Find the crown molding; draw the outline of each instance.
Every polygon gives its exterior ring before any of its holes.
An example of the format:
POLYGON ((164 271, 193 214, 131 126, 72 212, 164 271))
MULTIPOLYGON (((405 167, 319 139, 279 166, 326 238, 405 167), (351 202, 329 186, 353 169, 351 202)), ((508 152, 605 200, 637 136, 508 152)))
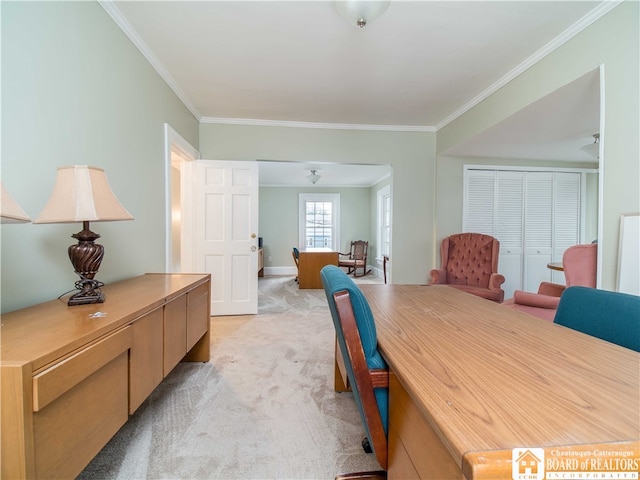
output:
POLYGON ((303 122, 295 121, 285 121, 235 118, 202 117, 200 123, 219 124, 232 124, 237 125, 260 126, 286 127, 297 128, 333 129, 342 130, 361 130, 384 131, 411 132, 436 132, 435 127, 429 126, 385 125, 352 124, 334 123, 303 122))
POLYGON ((308 122, 214 117, 203 117, 174 79, 121 13, 112 0, 97 0, 100 4, 165 81, 187 108, 200 123, 241 125, 344 130, 384 131, 407 132, 437 132, 487 98, 575 36, 625 0, 605 0, 574 24, 515 68, 502 77, 477 96, 458 109, 434 126, 388 125, 376 125, 308 122))
POLYGON ((624 1, 625 0, 605 0, 574 24, 519 65, 497 81, 484 91, 440 122, 435 127, 435 131, 438 131, 468 111, 514 79, 519 75, 561 46, 624 1))
POLYGON ((198 121, 202 118, 200 113, 177 83, 173 77, 150 49, 123 15, 112 0, 98 0, 98 2, 133 43, 181 101, 198 121))

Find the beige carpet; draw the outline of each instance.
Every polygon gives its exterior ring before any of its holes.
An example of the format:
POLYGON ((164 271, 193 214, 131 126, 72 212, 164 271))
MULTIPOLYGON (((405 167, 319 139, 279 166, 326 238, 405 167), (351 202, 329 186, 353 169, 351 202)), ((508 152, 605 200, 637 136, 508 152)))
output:
MULTIPOLYGON (((205 364, 180 364, 153 393, 78 478, 87 479, 333 479, 337 473, 379 469, 373 455, 364 453, 360 444, 365 433, 351 393, 336 394, 333 390, 333 363, 334 331, 323 290, 299 290, 292 277, 264 277, 259 281, 259 315, 212 318, 211 361, 205 364)), ((370 273, 361 282, 378 282, 370 273)))

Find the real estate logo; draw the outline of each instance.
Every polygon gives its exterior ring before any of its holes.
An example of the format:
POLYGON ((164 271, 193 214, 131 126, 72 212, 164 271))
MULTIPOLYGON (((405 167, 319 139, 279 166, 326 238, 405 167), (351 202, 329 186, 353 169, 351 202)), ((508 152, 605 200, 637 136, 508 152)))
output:
POLYGON ((545 476, 545 466, 544 461, 545 451, 541 448, 516 448, 512 450, 512 476, 513 480, 544 480, 545 476))
POLYGON ((640 476, 640 441, 633 441, 625 444, 613 445, 608 448, 591 448, 587 445, 583 446, 550 448, 546 451, 542 448, 513 448, 512 453, 512 480, 638 480, 640 476))

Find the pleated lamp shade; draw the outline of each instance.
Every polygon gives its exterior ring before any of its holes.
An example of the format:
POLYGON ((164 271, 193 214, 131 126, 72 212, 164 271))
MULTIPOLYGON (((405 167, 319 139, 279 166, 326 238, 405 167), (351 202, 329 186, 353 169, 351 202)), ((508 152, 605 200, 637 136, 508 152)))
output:
POLYGON ((133 220, 132 216, 122 205, 114 195, 103 169, 87 166, 75 165, 58 168, 56 182, 50 199, 34 223, 64 223, 84 221, 106 221, 133 220))
POLYGON ((4 224, 21 223, 26 223, 32 221, 24 211, 10 195, 3 185, 0 183, 1 194, 0 201, 0 223, 4 224))

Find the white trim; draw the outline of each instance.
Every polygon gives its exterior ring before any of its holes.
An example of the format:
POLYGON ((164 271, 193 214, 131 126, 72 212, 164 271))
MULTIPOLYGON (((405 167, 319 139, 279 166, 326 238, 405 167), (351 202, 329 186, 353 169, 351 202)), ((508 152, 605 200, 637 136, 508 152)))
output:
POLYGON ((440 122, 435 127, 436 131, 441 129, 465 113, 497 91, 532 66, 554 51, 614 8, 620 4, 624 0, 605 0, 560 35, 540 49, 527 59, 474 98, 440 122))
POLYGON ((340 240, 340 199, 341 195, 338 193, 299 193, 299 208, 298 215, 299 233, 298 248, 303 251, 306 247, 305 240, 306 210, 306 201, 317 202, 330 202, 333 204, 332 237, 332 249, 339 252, 341 247, 340 240))
POLYGON ((413 132, 436 132, 436 128, 431 126, 390 125, 345 124, 341 123, 326 123, 312 122, 290 121, 253 119, 231 118, 203 117, 200 119, 200 123, 218 124, 229 124, 255 126, 266 126, 279 127, 302 128, 329 129, 344 130, 361 130, 384 131, 413 132))
POLYGON ((600 123, 599 128, 600 136, 599 140, 598 179, 598 217, 597 236, 598 240, 597 259, 597 269, 596 288, 602 288, 603 260, 604 226, 604 183, 605 167, 604 163, 605 157, 605 144, 606 140, 605 129, 605 67, 603 63, 599 66, 600 80, 600 123))
POLYGON ((297 268, 294 266, 277 266, 273 267, 264 267, 264 276, 283 276, 285 275, 290 276, 297 275, 297 268))
MULTIPOLYGON (((165 199, 165 272, 172 272, 172 252, 173 248, 172 235, 172 189, 171 191, 172 148, 174 147, 184 154, 185 158, 190 161, 199 159, 200 155, 196 149, 174 129, 169 124, 164 123, 164 151, 165 173, 164 183, 165 199)), ((192 232, 191 223, 191 208, 190 189, 186 188, 185 181, 189 178, 187 165, 181 165, 181 207, 183 224, 182 227, 183 232, 192 232)), ((181 256, 181 264, 186 267, 192 263, 192 256, 189 252, 185 250, 186 245, 183 245, 181 256)), ((182 271, 190 271, 190 268, 183 268, 182 271)))
POLYGON ((581 173, 599 173, 599 169, 579 168, 568 168, 546 167, 509 166, 497 165, 483 165, 465 164, 463 167, 466 174, 466 170, 480 170, 503 171, 517 171, 558 172, 581 173))
POLYGON ((382 261, 382 256, 381 247, 383 244, 382 235, 384 204, 384 198, 389 196, 390 200, 390 211, 391 219, 390 218, 389 252, 385 253, 390 256, 391 244, 391 232, 393 229, 393 221, 392 214, 393 210, 392 206, 391 185, 389 184, 377 190, 376 195, 377 212, 376 213, 377 221, 376 230, 377 244, 379 248, 376 249, 376 261, 382 261))
POLYGON ((139 35, 127 20, 112 0, 98 0, 98 2, 133 43, 181 101, 198 121, 203 117, 200 113, 177 83, 173 77, 139 35))

